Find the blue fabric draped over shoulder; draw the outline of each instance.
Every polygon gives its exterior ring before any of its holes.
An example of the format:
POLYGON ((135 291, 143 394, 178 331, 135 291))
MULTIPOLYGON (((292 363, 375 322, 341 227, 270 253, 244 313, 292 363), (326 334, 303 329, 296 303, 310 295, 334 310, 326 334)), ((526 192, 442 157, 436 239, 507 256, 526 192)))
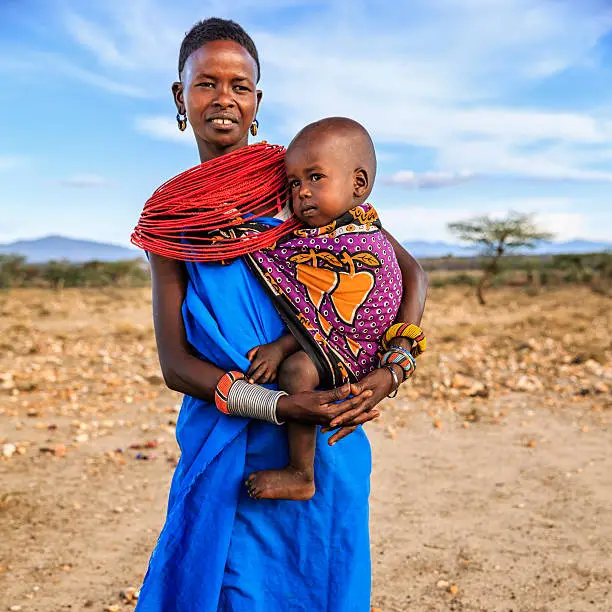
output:
MULTIPOLYGON (((371 574, 368 523, 368 504, 371 457, 370 444, 361 428, 331 448, 325 434, 318 433, 315 463, 316 496, 306 502, 263 500, 251 500, 243 481, 255 470, 284 467, 288 458, 286 428, 262 422, 227 416, 205 401, 185 395, 175 430, 182 454, 172 481, 166 521, 150 560, 136 612, 280 612, 295 611, 322 612, 369 612, 371 574)), ((201 357, 225 369, 248 370, 247 353, 252 347, 273 341, 287 331, 269 298, 242 259, 225 266, 187 262, 188 285, 182 309, 188 340, 201 357)))

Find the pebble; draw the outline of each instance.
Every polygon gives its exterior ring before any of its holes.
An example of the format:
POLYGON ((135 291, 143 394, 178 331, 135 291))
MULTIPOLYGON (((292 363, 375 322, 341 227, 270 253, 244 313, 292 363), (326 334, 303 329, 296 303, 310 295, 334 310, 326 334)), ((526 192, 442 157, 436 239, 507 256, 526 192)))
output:
POLYGON ((140 592, 139 590, 133 587, 128 587, 130 588, 125 589, 120 592, 120 596, 124 601, 124 603, 128 602, 132 602, 138 600, 140 592))
POLYGON ((13 456, 13 455, 17 450, 17 448, 15 444, 9 443, 5 443, 2 448, 2 455, 5 457, 9 458, 13 456))

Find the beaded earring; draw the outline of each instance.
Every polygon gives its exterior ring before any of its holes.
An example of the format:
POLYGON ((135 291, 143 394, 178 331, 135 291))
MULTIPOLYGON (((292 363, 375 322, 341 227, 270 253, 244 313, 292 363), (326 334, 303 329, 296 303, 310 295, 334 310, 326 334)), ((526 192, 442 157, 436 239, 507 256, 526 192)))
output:
POLYGON ((259 123, 257 119, 256 120, 255 118, 250 127, 250 133, 253 135, 251 136, 256 136, 258 132, 259 123))
POLYGON ((179 113, 181 112, 177 113, 176 118, 178 125, 178 129, 181 131, 185 131, 185 130, 187 126, 187 118, 185 113, 179 113))

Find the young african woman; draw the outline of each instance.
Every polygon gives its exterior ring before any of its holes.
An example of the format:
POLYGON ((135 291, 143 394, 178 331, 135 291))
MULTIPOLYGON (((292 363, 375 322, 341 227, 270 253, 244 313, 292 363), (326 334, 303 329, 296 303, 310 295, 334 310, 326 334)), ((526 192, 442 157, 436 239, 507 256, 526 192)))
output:
MULTIPOLYGON (((387 368, 376 370, 356 384, 335 389, 280 397, 276 410, 279 419, 329 426, 333 417, 339 417, 340 430, 318 435, 315 465, 318 493, 308 502, 252 500, 243 482, 254 471, 287 463, 287 443, 284 428, 266 421, 230 417, 216 410, 213 398, 218 383, 227 370, 248 370, 247 353, 252 347, 275 340, 287 330, 267 294, 241 258, 228 265, 183 262, 150 253, 153 288, 153 312, 160 363, 168 387, 185 394, 176 429, 182 455, 172 481, 166 521, 150 561, 137 608, 138 612, 289 611, 369 611, 371 577, 368 520, 368 503, 371 456, 369 443, 360 425, 379 414, 373 407, 393 390, 393 380, 387 368)), ((209 18, 193 27, 182 43, 179 61, 179 81, 172 86, 180 129, 186 120, 193 130, 201 163, 246 147, 263 94, 256 88, 261 68, 254 43, 240 26, 230 21, 209 18)), ((404 299, 397 320, 419 324, 424 306, 427 280, 419 265, 391 238, 402 271, 404 299)), ((409 348, 409 343, 401 337, 394 342, 409 348)))

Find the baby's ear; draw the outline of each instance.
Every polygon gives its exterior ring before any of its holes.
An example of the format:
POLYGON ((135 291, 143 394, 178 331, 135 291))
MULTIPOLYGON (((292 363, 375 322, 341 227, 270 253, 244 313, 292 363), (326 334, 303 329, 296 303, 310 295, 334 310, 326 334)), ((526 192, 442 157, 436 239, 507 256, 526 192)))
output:
POLYGON ((364 168, 359 168, 354 171, 353 178, 353 194, 355 198, 360 198, 364 196, 367 192, 369 187, 369 178, 367 170, 364 168))

